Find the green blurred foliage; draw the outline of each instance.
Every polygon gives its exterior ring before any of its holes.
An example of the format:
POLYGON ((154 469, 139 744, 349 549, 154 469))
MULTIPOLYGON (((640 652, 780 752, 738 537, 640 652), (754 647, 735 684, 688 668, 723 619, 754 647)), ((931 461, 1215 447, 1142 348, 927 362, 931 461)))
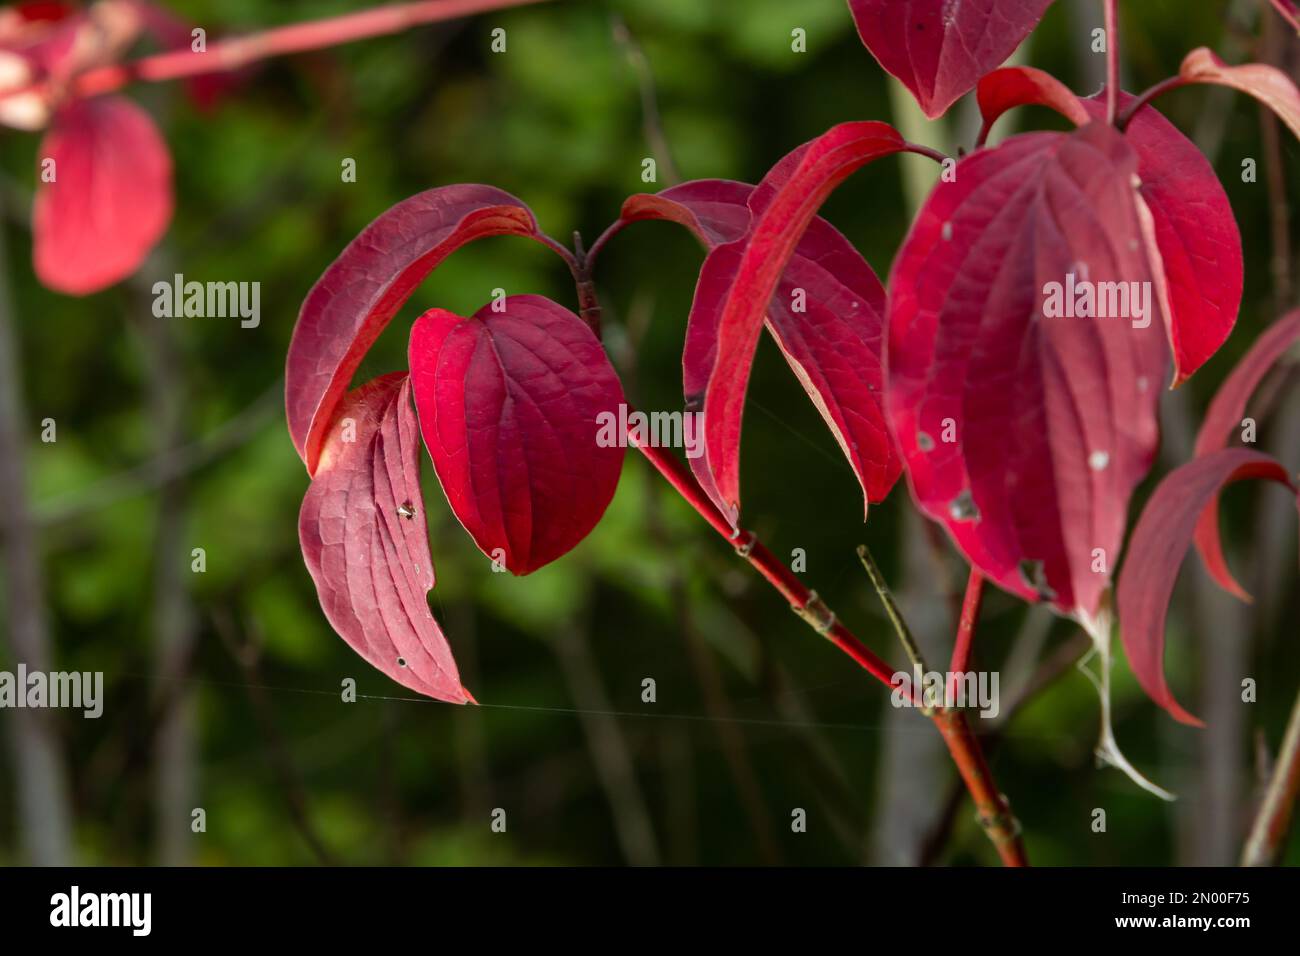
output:
MULTIPOLYGON (((205 864, 312 864, 270 736, 279 737, 312 826, 335 859, 351 863, 516 864, 624 863, 629 791, 649 819, 659 860, 680 863, 761 863, 760 828, 785 863, 850 864, 868 860, 890 774, 928 771, 946 792, 952 768, 930 745, 884 769, 888 695, 815 636, 631 453, 618 494, 598 530, 565 559, 522 580, 494 572, 454 519, 428 467, 426 493, 438 582, 430 599, 482 707, 459 709, 418 699, 368 667, 330 631, 298 552, 295 517, 308 480, 289 442, 278 397, 287 344, 302 296, 344 245, 386 207, 422 189, 455 182, 490 182, 526 200, 552 236, 595 238, 641 181, 646 142, 637 74, 610 27, 623 19, 650 64, 671 159, 682 177, 756 180, 787 151, 841 120, 892 117, 885 76, 857 39, 843 0, 595 0, 550 3, 302 55, 247 71, 212 111, 197 111, 177 85, 132 89, 163 125, 175 158, 178 209, 167 240, 142 274, 262 282, 262 323, 180 318, 170 325, 186 445, 200 452, 182 476, 184 548, 158 552, 159 486, 140 465, 157 455, 157 410, 150 400, 148 293, 129 283, 82 300, 53 295, 32 278, 25 220, 38 137, 5 131, 0 159, 28 419, 28 469, 42 532, 49 612, 59 668, 104 670, 110 698, 101 721, 67 719, 80 855, 86 863, 145 863, 157 859, 154 748, 156 568, 177 562, 194 612, 198 648, 184 684, 194 704, 195 783, 209 829, 193 836, 192 860, 205 864), (256 676, 268 713, 222 637, 221 621, 264 645, 256 676), (607 752, 611 733, 634 777, 621 780, 607 752), (808 809, 808 833, 789 832, 793 807, 808 809), (490 53, 490 30, 507 29, 508 52, 490 53), (338 688, 355 677, 362 700, 344 705, 338 688), (58 422, 57 443, 37 441, 43 418, 58 422), (507 834, 490 831, 492 808, 508 810, 507 834), (206 549, 206 573, 190 574, 192 547, 206 549), (807 30, 808 53, 791 53, 793 28, 807 30), (340 182, 342 160, 356 159, 357 182, 340 182), (657 703, 641 702, 643 678, 656 679, 657 703), (738 746, 755 783, 733 771, 738 746)), ((1147 701, 1121 662, 1115 692, 1118 739, 1137 765, 1193 800, 1175 811, 1093 763, 1098 701, 1084 677, 1071 669, 1015 717, 993 762, 1023 824, 1032 859, 1043 864, 1166 864, 1194 858, 1208 776, 1205 735, 1174 724, 1147 701), (1108 833, 1090 832, 1092 808, 1108 808, 1108 833)), ((904 536, 921 534, 902 486, 861 525, 861 496, 837 446, 770 342, 763 342, 752 382, 744 446, 746 518, 778 555, 807 551, 806 580, 884 657, 902 659, 853 551, 866 539, 912 607, 944 620, 962 572, 945 542, 934 560, 905 575, 904 536)), ((680 408, 680 347, 701 252, 676 226, 647 222, 617 238, 600 262, 608 339, 632 401, 651 408, 680 408)), ((1284 592, 1228 640, 1244 644, 1245 674, 1208 672, 1195 637, 1191 588, 1180 590, 1169 633, 1171 681, 1188 702, 1255 675, 1261 696, 1241 717, 1238 831, 1248 818, 1257 730, 1274 746, 1298 683, 1295 589, 1284 575, 1284 592)), ((1187 389, 1194 416, 1272 314, 1268 193, 1239 179, 1240 159, 1264 156, 1254 104, 1190 89, 1160 105, 1188 133, 1207 135, 1209 110, 1225 122, 1215 161, 1238 213, 1247 251, 1247 299, 1237 334, 1187 389)), ((357 380, 403 367, 408 322, 431 305, 472 312, 497 288, 545 294, 573 307, 573 287, 561 262, 535 244, 496 238, 461 251, 427 281, 363 364, 357 380)), ((1142 88, 1173 71, 1187 48, 1224 45, 1223 4, 1149 0, 1124 5, 1128 86, 1142 88)), ((884 162, 856 176, 825 210, 883 276, 908 226, 910 206, 896 165, 884 162)), ((1085 93, 1097 69, 1080 31, 1100 20, 1100 3, 1061 0, 1024 53, 1085 93)), ((195 0, 174 7, 217 37, 356 9, 346 2, 195 0)), ((1014 649, 1026 611, 1006 595, 990 594, 980 629, 979 662, 998 668, 1014 649)), ((1227 526, 1234 559, 1252 563, 1259 491, 1229 495, 1227 526)), ((939 862, 992 863, 996 856, 963 805, 939 862)), ((15 860, 16 818, 8 750, 0 764, 0 863, 15 860)), ((968 103, 933 128, 935 146, 969 145, 974 134, 968 103)), ((1285 179, 1294 183, 1300 147, 1284 138, 1285 179)), ((1040 652, 1046 658, 1073 633, 1059 621, 1040 652)), ((918 718, 898 739, 926 741, 932 729, 918 718)), ((1046 114, 1025 110, 1019 123, 1056 125, 1046 114)), ((1284 436, 1265 427, 1260 447, 1277 448, 1284 436)), ((946 651, 948 625, 923 639, 946 651)))

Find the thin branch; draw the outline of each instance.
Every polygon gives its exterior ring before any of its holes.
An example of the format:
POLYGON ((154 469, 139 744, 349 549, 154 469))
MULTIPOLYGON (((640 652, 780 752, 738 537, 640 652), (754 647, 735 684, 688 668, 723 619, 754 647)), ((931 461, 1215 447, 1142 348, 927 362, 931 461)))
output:
POLYGON ((419 2, 390 4, 359 12, 276 28, 211 44, 205 51, 179 50, 152 55, 129 63, 106 66, 86 71, 74 80, 73 90, 79 96, 93 96, 115 91, 132 82, 158 82, 235 70, 268 58, 326 48, 363 39, 397 33, 415 26, 541 2, 546 0, 426 0, 419 2))
POLYGON ((1241 861, 1244 866, 1277 866, 1285 850, 1294 815, 1295 804, 1300 791, 1300 694, 1298 694, 1292 709, 1283 741, 1262 803, 1256 816, 1243 852, 1241 861))
MULTIPOLYGON (((33 517, 27 485, 25 420, 21 360, 7 270, 7 252, 0 229, 0 541, 3 572, 7 639, 13 659, 35 670, 48 671, 53 661, 37 523, 33 517)), ((37 865, 67 865, 72 862, 72 823, 63 743, 50 711, 19 709, 9 719, 9 733, 14 750, 15 785, 20 837, 29 863, 37 865)))
POLYGON ((1107 98, 1107 123, 1116 125, 1120 87, 1120 64, 1118 14, 1118 0, 1103 0, 1105 11, 1105 26, 1107 49, 1107 82, 1106 86, 1107 98))
MULTIPOLYGON (((1022 840, 1019 822, 1014 816, 1006 798, 997 787, 979 741, 972 730, 964 710, 946 706, 944 701, 938 701, 934 707, 921 710, 938 728, 963 780, 975 803, 979 823, 995 846, 1006 866, 1028 866, 1022 840)), ((910 630, 893 600, 887 585, 869 550, 864 544, 857 551, 913 664, 922 672, 928 670, 910 630)), ((914 700, 917 691, 912 688, 914 700)))
POLYGON ((252 628, 245 627, 246 636, 242 641, 236 634, 236 628, 227 609, 219 608, 212 616, 218 634, 243 673, 245 688, 261 731, 267 758, 282 790, 290 816, 296 828, 321 865, 335 866, 335 858, 320 836, 311 819, 304 788, 289 751, 276 726, 273 707, 260 672, 261 644, 252 628))
POLYGON ((670 186, 678 184, 680 180, 662 124, 653 74, 644 52, 622 18, 616 14, 610 19, 613 36, 636 75, 641 99, 643 130, 659 169, 670 186))
POLYGON ((958 623, 958 628, 949 670, 953 674, 964 673, 969 669, 972 657, 974 633, 982 605, 984 586, 984 577, 976 568, 972 567, 969 575, 958 623))
POLYGON ((616 718, 611 715, 613 709, 592 654, 586 622, 569 621, 554 636, 553 647, 578 712, 579 721, 586 739, 596 777, 609 805, 618 842, 628 863, 635 866, 656 866, 661 858, 647 805, 627 742, 616 718))
POLYGON ((1276 10, 1291 26, 1298 33, 1300 33, 1300 13, 1295 6, 1292 0, 1271 0, 1272 5, 1276 10))
POLYGON ((731 543, 739 555, 749 563, 788 601, 792 609, 813 628, 883 684, 890 687, 894 670, 866 646, 840 622, 834 613, 815 592, 807 588, 752 532, 742 529, 733 529, 708 498, 685 466, 673 455, 661 448, 638 445, 639 450, 716 532, 731 543))
POLYGON ((1155 99, 1167 92, 1188 85, 1188 81, 1180 76, 1171 76, 1145 90, 1132 100, 1119 116, 1115 124, 1120 131, 1124 131, 1137 113, 1155 99))
POLYGON ((149 491, 185 476, 248 442, 283 406, 283 382, 278 380, 252 403, 207 435, 189 444, 172 449, 142 463, 107 477, 83 489, 35 503, 36 519, 42 526, 59 525, 103 508, 123 498, 149 491))
POLYGON ((858 547, 857 553, 880 600, 909 659, 915 668, 923 673, 929 671, 921 651, 906 621, 903 617, 874 558, 867 546, 863 544, 858 547))

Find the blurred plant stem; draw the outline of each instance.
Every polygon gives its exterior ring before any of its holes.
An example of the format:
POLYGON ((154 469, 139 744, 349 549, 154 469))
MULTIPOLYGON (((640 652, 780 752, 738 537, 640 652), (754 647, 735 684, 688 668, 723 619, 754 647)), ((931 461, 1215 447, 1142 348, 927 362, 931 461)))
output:
POLYGON ((136 81, 157 82, 237 70, 252 63, 273 57, 331 47, 367 38, 397 33, 415 26, 547 1, 543 0, 425 0, 421 2, 388 4, 353 13, 276 28, 245 36, 212 43, 203 51, 177 50, 161 53, 123 64, 115 64, 86 71, 74 80, 73 89, 78 96, 94 96, 110 92, 136 81))
MULTIPOLYGON (((175 692, 175 699, 160 714, 152 756, 157 859, 165 866, 187 865, 192 859, 191 813, 197 805, 194 699, 185 680, 196 645, 196 623, 185 574, 190 550, 186 547, 187 491, 182 476, 174 473, 161 482, 158 492, 153 555, 152 627, 155 694, 157 701, 175 692)), ((154 280, 171 271, 153 264, 132 281, 133 312, 138 317, 149 413, 155 437, 154 452, 158 460, 174 459, 184 446, 187 402, 181 376, 183 365, 172 321, 154 316, 150 292, 154 280)))
POLYGON ((1114 125, 1118 118, 1118 108, 1120 89, 1120 44, 1118 22, 1118 0, 1103 0, 1106 42, 1107 72, 1106 90, 1107 122, 1114 125))
MULTIPOLYGON (((940 733, 975 804, 979 822, 1007 866, 1027 866, 1028 862, 1020 833, 1020 825, 1011 810, 1008 800, 997 787, 979 741, 971 727, 963 709, 951 707, 942 699, 931 707, 924 692, 917 696, 917 688, 913 686, 911 692, 913 702, 921 707, 921 713, 931 719, 940 733)), ((859 556, 915 669, 926 674, 928 669, 908 625, 896 605, 885 580, 869 549, 864 544, 858 548, 859 556)), ((968 633, 964 639, 968 647, 973 638, 983 579, 973 571, 958 629, 966 627, 968 633)))
POLYGON ((1279 863, 1285 851, 1294 815, 1295 804, 1300 792, 1300 694, 1298 694, 1292 709, 1282 745, 1261 805, 1254 821, 1241 858, 1242 866, 1273 866, 1279 863))
MULTIPOLYGON (((7 251, 0 231, 0 527, 5 585, 5 611, 10 650, 14 664, 22 663, 34 671, 48 672, 54 660, 45 607, 45 593, 38 536, 28 497, 26 466, 26 411, 22 394, 23 380, 8 272, 7 251)), ((69 865, 72 861, 72 827, 65 758, 56 723, 47 709, 12 709, 6 716, 14 758, 19 834, 28 862, 37 865, 69 865)))
POLYGON ((306 792, 291 753, 277 727, 269 692, 261 671, 261 660, 264 643, 259 632, 250 622, 245 622, 242 638, 233 615, 227 607, 219 607, 213 612, 212 619, 216 631, 240 669, 243 677, 243 684, 261 733, 263 746, 268 762, 282 793, 293 824, 319 864, 326 866, 337 865, 336 857, 323 840, 313 821, 308 805, 306 792))
POLYGON ((590 608, 583 608, 583 621, 571 621, 556 633, 554 648, 579 715, 581 725, 592 756, 592 762, 611 809, 620 846, 628 863, 635 866, 653 866, 658 864, 660 856, 646 803, 637 778, 626 740, 613 713, 613 708, 592 655, 586 621, 590 608))

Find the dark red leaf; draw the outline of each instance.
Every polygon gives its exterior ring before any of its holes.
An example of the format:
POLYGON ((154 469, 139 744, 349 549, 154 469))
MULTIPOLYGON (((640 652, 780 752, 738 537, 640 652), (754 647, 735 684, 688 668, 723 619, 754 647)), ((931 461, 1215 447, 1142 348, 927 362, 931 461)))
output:
MULTIPOLYGON (((819 216, 813 219, 791 258, 768 306, 766 326, 840 445, 864 490, 864 506, 883 500, 901 473, 901 461, 890 438, 883 411, 883 341, 885 292, 875 273, 845 237, 819 216)), ((688 227, 709 249, 741 238, 749 228, 751 185, 721 180, 703 180, 678 185, 659 193, 633 196, 623 206, 624 221, 652 218, 672 220, 688 227)), ((688 335, 703 339, 688 346, 688 353, 716 356, 716 326, 699 323, 689 326, 688 335)), ((688 394, 700 394, 708 381, 689 377, 684 385, 688 394)), ((711 367, 712 358, 697 365, 711 367)))
MULTIPOLYGON (((1140 191, 1150 211, 1169 294, 1168 332, 1174 355, 1174 385, 1186 381, 1226 340, 1236 322, 1243 290, 1243 260, 1240 235, 1230 203, 1211 165, 1197 147, 1152 107, 1140 111, 1126 129, 1129 139, 1139 158, 1140 191)), ((1100 96, 1081 100, 1051 76, 1031 68, 1015 67, 998 70, 980 82, 979 99, 987 128, 1009 108, 1028 104, 1048 106, 1079 125, 1104 118, 1107 110, 1100 96)), ((1129 104, 1134 97, 1123 93, 1120 106, 1129 104)))
MULTIPOLYGON (((1230 434, 1239 427, 1248 402, 1265 375, 1300 337, 1300 310, 1289 313, 1275 323, 1259 338, 1216 393, 1197 436, 1195 452, 1199 458, 1224 447, 1230 434)), ((1210 574, 1223 588, 1246 602, 1251 598, 1231 574, 1223 553, 1219 528, 1218 496, 1216 495, 1203 512, 1196 531, 1195 544, 1210 574)))
POLYGON ((313 287, 304 302, 290 344, 286 366, 286 402, 289 427, 295 446, 311 474, 315 471, 323 437, 333 422, 333 413, 359 363, 382 330, 429 273, 454 251, 474 239, 496 235, 539 236, 534 215, 521 201, 499 189, 478 185, 458 185, 431 189, 394 205, 363 230, 344 250, 313 287))
POLYGON ((36 192, 33 216, 34 268, 42 283, 54 290, 79 296, 100 290, 134 273, 167 228, 173 212, 172 165, 167 146, 147 113, 123 96, 107 96, 91 100, 75 101, 60 111, 38 150, 38 166, 49 158, 56 181, 41 183, 36 192))
POLYGON ((998 69, 981 79, 977 89, 977 100, 986 127, 991 127, 999 117, 1012 108, 1029 105, 1046 106, 1056 111, 1079 126, 1086 125, 1091 119, 1081 99, 1052 75, 1036 68, 1017 66, 998 69))
POLYGON ((861 39, 886 71, 899 79, 913 93, 925 114, 932 119, 942 115, 953 102, 977 85, 979 79, 1001 64, 1036 27, 1052 0, 848 0, 861 39))
POLYGON ((413 326, 410 342, 410 365, 421 430, 452 509, 483 552, 521 576, 537 569, 574 548, 599 521, 615 492, 623 458, 623 433, 615 427, 606 431, 607 442, 600 443, 602 412, 618 418, 624 399, 618 378, 595 335, 575 314, 542 297, 521 294, 484 307, 469 320, 437 308, 426 313, 413 326))
MULTIPOLYGON (((786 267, 828 194, 853 172, 875 158, 912 148, 886 123, 860 122, 839 125, 786 156, 768 174, 747 200, 752 216, 750 228, 742 238, 715 247, 705 259, 693 301, 683 361, 687 408, 703 410, 704 454, 691 463, 705 491, 734 526, 739 513, 739 450, 744 399, 758 338, 786 267)), ((831 305, 830 311, 850 312, 873 307, 865 294, 860 300, 854 294, 831 305)), ((809 239, 813 257, 825 254, 833 242, 821 230, 809 239)), ((801 280, 824 283, 830 278, 801 273, 801 280)), ((839 256, 830 274, 847 264, 847 257, 839 256)), ((876 450, 884 446, 883 434, 873 443, 876 450)), ((879 480, 883 485, 889 468, 886 462, 879 480)), ((870 402, 858 411, 867 415, 870 402)))
POLYGON ((1296 136, 1300 139, 1300 91, 1287 75, 1275 67, 1257 63, 1229 66, 1210 50, 1203 47, 1189 53, 1180 67, 1180 76, 1189 82, 1215 84, 1230 87, 1254 97, 1272 109, 1296 136))
MULTIPOLYGON (((1139 112, 1127 127, 1126 136, 1139 158, 1140 192, 1151 214, 1169 294, 1168 332, 1174 359, 1174 386, 1181 384, 1208 360, 1227 339, 1236 322, 1242 297, 1244 272, 1241 237, 1230 202, 1212 166, 1198 148, 1155 109, 1148 107, 1139 112)), ((1083 101, 1095 121, 1105 117, 1105 104, 1099 97, 1083 101)), ((1133 98, 1124 93, 1120 104, 1127 105, 1133 98)))
POLYGON ((1122 639, 1133 672, 1148 695, 1181 722, 1201 726, 1201 722, 1176 703, 1166 683, 1163 670, 1165 619, 1176 579, 1199 518, 1225 485, 1250 477, 1275 481, 1296 492, 1285 469, 1269 456, 1243 449, 1223 449, 1193 460, 1172 472, 1155 490, 1133 532, 1118 586, 1117 597, 1122 639))
POLYGON ((891 276, 887 406, 915 499, 926 514, 943 523, 971 562, 998 585, 1029 599, 1049 599, 1065 612, 1094 616, 1122 544, 1128 497, 1150 467, 1157 445, 1156 399, 1167 364, 1157 255, 1148 253, 1145 211, 1133 184, 1139 159, 1122 136, 1106 124, 1092 124, 1072 133, 1030 133, 969 155, 959 164, 954 182, 940 182, 918 214, 891 276), (1150 282, 1144 327, 1135 327, 1133 318, 1048 317, 1050 283, 1060 283, 1063 298, 1073 275, 1075 283, 1150 282))
POLYGON ((346 396, 323 445, 315 475, 306 495, 299 518, 300 543, 323 609, 332 626, 357 653, 396 682, 436 699, 457 703, 473 700, 462 686, 448 643, 428 608, 426 595, 435 582, 419 478, 419 436, 407 373, 393 373, 367 383, 346 396))

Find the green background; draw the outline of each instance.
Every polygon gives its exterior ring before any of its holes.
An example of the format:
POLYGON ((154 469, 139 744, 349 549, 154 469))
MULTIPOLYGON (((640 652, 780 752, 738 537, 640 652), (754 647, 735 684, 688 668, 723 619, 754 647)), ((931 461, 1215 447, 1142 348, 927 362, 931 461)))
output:
MULTIPOLYGON (((596 237, 630 193, 667 186, 640 181, 647 145, 637 73, 611 27, 619 15, 647 57, 673 162, 680 177, 756 180, 783 154, 842 120, 917 122, 856 36, 844 0, 613 0, 541 4, 271 62, 246 73, 211 112, 196 110, 176 83, 130 89, 162 126, 176 161, 176 220, 140 279, 80 300, 45 291, 32 276, 27 215, 38 136, 3 132, 5 241, 26 408, 27 468, 47 584, 43 594, 58 670, 103 670, 108 698, 100 721, 53 712, 66 752, 80 863, 314 864, 914 863, 995 864, 966 801, 942 824, 954 774, 930 723, 890 707, 888 693, 812 633, 633 453, 628 455, 618 493, 599 529, 566 558, 524 579, 494 573, 452 516, 425 460, 426 493, 438 582, 430 600, 481 708, 458 708, 420 699, 367 666, 327 626, 297 547, 296 516, 308 481, 284 427, 281 374, 297 310, 308 288, 362 226, 394 203, 430 186, 481 181, 527 201, 550 235, 596 237), (179 272, 194 280, 261 282, 261 326, 221 318, 151 320, 147 279, 179 272), (190 659, 160 678, 161 655, 192 640, 190 659), (261 656, 245 667, 232 650, 251 640, 261 656), (351 676, 363 698, 345 705, 338 689, 351 676), (491 29, 507 29, 507 53, 490 52, 491 29), (206 573, 190 573, 190 550, 206 549, 206 573), (192 808, 206 810, 206 833, 189 832, 192 808), (792 29, 807 30, 807 53, 791 52, 792 29), (57 421, 57 442, 39 441, 42 419, 57 421), (793 809, 807 810, 807 833, 791 832, 793 809), (356 159, 357 182, 340 182, 345 157, 356 159), (507 811, 506 833, 490 829, 493 808, 507 811), (657 681, 657 702, 640 700, 645 677, 657 681)), ((1260 601, 1245 610, 1215 594, 1189 560, 1170 619, 1168 672, 1178 698, 1212 723, 1200 732, 1174 723, 1139 691, 1117 646, 1116 734, 1129 759, 1183 799, 1168 806, 1093 761, 1099 706, 1087 679, 1069 665, 1006 724, 992 758, 1036 864, 1154 865, 1235 861, 1257 792, 1261 747, 1275 749, 1298 685, 1295 512, 1280 492, 1249 486, 1226 496, 1229 558, 1260 601), (1240 702, 1241 680, 1258 681, 1258 703, 1240 702)), ((902 482, 863 526, 860 491, 835 442, 769 340, 762 342, 750 391, 743 454, 746 520, 779 557, 806 550, 806 580, 879 655, 904 660, 853 550, 869 541, 934 662, 947 658, 964 571, 947 541, 918 519, 902 482)), ((1239 324, 1228 344, 1168 406, 1159 476, 1188 456, 1188 439, 1219 382, 1287 298, 1274 284, 1266 148, 1255 102, 1197 87, 1165 97, 1159 108, 1213 154, 1245 239, 1247 291, 1239 324), (1241 161, 1259 159, 1259 182, 1241 182, 1241 161)), ((646 222, 623 233, 603 255, 598 278, 609 346, 633 404, 662 410, 681 407, 680 348, 701 252, 680 227, 646 222)), ((477 310, 496 288, 544 294, 575 308, 572 284, 560 259, 529 241, 492 238, 457 253, 423 285, 359 370, 357 381, 404 367, 408 323, 426 307, 477 310)), ((1145 0, 1122 4, 1125 86, 1140 90, 1175 71, 1185 50, 1206 44, 1240 60, 1254 45, 1267 4, 1145 0)), ((915 204, 896 161, 881 161, 848 181, 823 210, 884 276, 915 204)), ((979 631, 978 664, 1002 671, 1004 703, 1021 677, 1077 640, 1077 628, 990 591, 979 631)), ((1020 56, 1088 94, 1098 89, 1104 58, 1088 49, 1100 2, 1058 0, 1020 56)), ((174 4, 212 39, 358 8, 345 3, 217 1, 174 4)), ((1300 466, 1300 393, 1279 390, 1257 446, 1300 466)), ((0 863, 22 862, 12 752, 0 756, 0 863)), ((910 135, 947 152, 974 142, 970 102, 910 135)), ((1062 128, 1045 110, 1005 118, 995 139, 1019 125, 1062 128)), ((1293 183, 1300 149, 1282 129, 1282 178, 1293 183)))

